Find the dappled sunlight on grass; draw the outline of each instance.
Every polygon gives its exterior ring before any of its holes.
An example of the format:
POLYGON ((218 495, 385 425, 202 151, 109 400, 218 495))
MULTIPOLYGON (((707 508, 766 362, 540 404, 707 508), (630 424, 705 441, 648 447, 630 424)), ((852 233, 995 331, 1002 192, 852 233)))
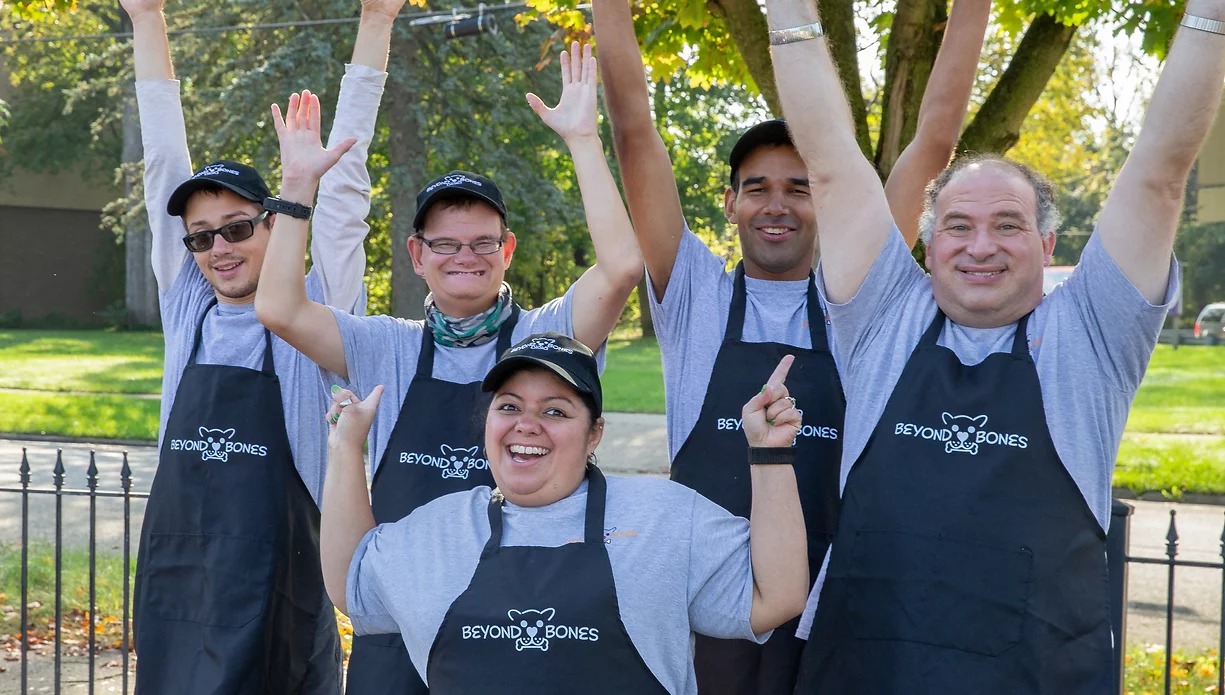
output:
POLYGON ((164 353, 161 333, 136 332, 0 330, 0 388, 9 388, 51 391, 82 391, 106 393, 159 393, 164 353))
POLYGON ((1114 474, 1114 486, 1126 488, 1138 494, 1147 491, 1167 491, 1176 497, 1180 490, 1209 494, 1225 494, 1225 437, 1216 436, 1175 435, 1126 433, 1123 440, 1114 474))
POLYGON ((14 402, 19 398, 20 407, 7 407, 0 409, 0 432, 134 440, 156 440, 157 433, 160 399, 140 398, 117 395, 81 395, 29 393, 13 396, 14 402))

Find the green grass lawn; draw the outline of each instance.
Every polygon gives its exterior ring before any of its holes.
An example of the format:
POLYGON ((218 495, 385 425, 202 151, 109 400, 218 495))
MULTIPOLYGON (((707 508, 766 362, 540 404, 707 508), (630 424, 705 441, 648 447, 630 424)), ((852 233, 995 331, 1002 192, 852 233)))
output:
MULTIPOLYGON (((0 408, 0 432, 53 434, 62 436, 146 440, 156 439, 159 400, 146 396, 160 391, 162 345, 161 334, 131 332, 0 330, 0 390, 0 399, 20 399, 21 407, 0 408)), ((1159 345, 1131 411, 1116 473, 1115 484, 1139 492, 1151 491, 1225 493, 1225 348, 1159 345)), ((606 411, 615 412, 662 413, 665 407, 659 351, 654 340, 618 334, 609 342, 604 380, 606 411)))

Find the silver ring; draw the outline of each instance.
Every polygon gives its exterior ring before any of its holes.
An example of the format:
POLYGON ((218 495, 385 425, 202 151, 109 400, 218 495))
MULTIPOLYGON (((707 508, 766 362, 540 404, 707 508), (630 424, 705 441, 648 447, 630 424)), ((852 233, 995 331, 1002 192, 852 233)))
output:
POLYGON ((345 407, 353 404, 353 403, 352 399, 345 399, 345 400, 338 403, 339 408, 343 408, 345 407))
POLYGON ((789 396, 785 398, 789 401, 790 401, 791 405, 793 408, 797 406, 797 402, 795 398, 789 396))

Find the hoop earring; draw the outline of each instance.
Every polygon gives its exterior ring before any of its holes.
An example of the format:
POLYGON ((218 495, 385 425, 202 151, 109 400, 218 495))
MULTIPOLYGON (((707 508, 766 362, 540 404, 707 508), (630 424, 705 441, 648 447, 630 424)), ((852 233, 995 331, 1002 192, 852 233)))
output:
POLYGON ((593 466, 598 466, 598 460, 594 451, 588 453, 586 461, 588 465, 593 466))

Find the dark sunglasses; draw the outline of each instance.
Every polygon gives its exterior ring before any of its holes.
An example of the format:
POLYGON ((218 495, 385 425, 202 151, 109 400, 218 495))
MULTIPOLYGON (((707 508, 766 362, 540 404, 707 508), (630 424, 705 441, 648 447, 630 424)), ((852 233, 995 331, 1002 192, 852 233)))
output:
POLYGON ((183 242, 190 251, 194 253, 209 251, 213 246, 215 236, 219 235, 229 243, 237 243, 250 238, 254 233, 255 227, 259 224, 270 214, 267 210, 251 219, 232 222, 216 229, 206 230, 190 233, 183 237, 183 242))

